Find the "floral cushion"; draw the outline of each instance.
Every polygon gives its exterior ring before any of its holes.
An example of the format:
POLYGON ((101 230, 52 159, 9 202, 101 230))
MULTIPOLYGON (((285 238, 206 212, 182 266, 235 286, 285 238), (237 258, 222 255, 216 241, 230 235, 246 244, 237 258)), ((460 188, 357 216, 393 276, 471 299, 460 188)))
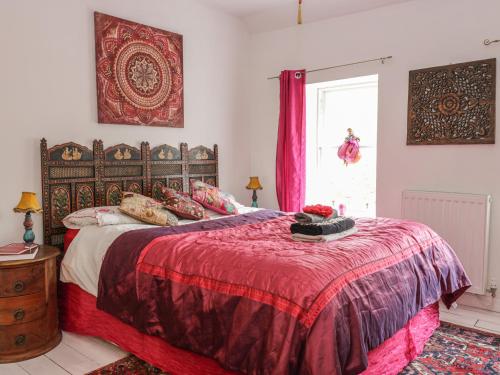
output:
POLYGON ((62 221, 65 227, 69 229, 80 229, 89 225, 97 225, 102 226, 124 224, 136 224, 141 222, 121 212, 120 211, 118 206, 105 206, 101 207, 94 207, 82 209, 74 212, 66 216, 62 221))
POLYGON ((242 208, 245 208, 245 206, 236 200, 236 199, 232 194, 222 191, 220 191, 222 195, 228 199, 229 201, 233 203, 233 204, 236 208, 238 210, 242 208))
POLYGON ((165 226, 174 226, 178 224, 178 220, 176 216, 163 207, 161 203, 151 198, 139 194, 127 192, 123 194, 123 198, 119 210, 134 218, 150 224, 165 226))
POLYGON ((229 214, 238 214, 238 210, 233 202, 225 193, 221 192, 218 188, 200 181, 193 181, 191 185, 192 195, 193 200, 199 203, 204 206, 204 207, 219 213, 228 215, 229 214))
POLYGON ((163 196, 163 206, 170 211, 174 213, 179 217, 187 219, 195 220, 199 220, 205 218, 205 210, 201 204, 193 200, 187 195, 180 194, 176 190, 164 187, 162 190, 163 196))

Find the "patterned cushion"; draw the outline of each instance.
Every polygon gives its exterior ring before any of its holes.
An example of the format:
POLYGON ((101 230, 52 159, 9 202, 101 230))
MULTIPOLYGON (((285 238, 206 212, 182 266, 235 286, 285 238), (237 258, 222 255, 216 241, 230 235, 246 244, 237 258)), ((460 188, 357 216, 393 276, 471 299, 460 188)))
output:
POLYGON ((220 191, 222 195, 228 199, 229 201, 233 203, 233 204, 236 208, 238 210, 242 208, 245 208, 245 206, 236 200, 236 199, 232 194, 222 191, 220 191))
POLYGON ((228 215, 229 214, 238 214, 238 210, 232 200, 227 197, 227 195, 220 191, 218 188, 200 181, 193 181, 191 185, 192 195, 193 200, 194 200, 204 206, 204 207, 219 213, 228 215))
POLYGON ((164 208, 160 202, 158 202, 151 198, 139 194, 127 192, 123 194, 123 198, 120 207, 120 211, 121 211, 132 217, 147 223, 162 226, 174 226, 178 224, 178 220, 176 216, 164 208))
POLYGON ((163 196, 163 206, 170 211, 174 213, 179 217, 187 219, 195 220, 199 220, 205 218, 205 211, 202 205, 197 202, 193 200, 187 195, 179 194, 176 190, 164 187, 162 190, 163 196))
POLYGON ((103 226, 107 225, 130 224, 136 224, 142 222, 120 212, 120 211, 118 206, 104 206, 102 207, 93 207, 79 210, 72 213, 65 217, 62 221, 64 226, 69 229, 80 229, 89 225, 96 225, 103 226))

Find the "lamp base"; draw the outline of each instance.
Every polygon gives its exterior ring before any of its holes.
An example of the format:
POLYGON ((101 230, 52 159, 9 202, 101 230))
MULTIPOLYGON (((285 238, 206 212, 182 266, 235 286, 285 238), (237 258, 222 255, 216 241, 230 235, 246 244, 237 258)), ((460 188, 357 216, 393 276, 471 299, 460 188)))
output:
POLYGON ((27 212, 25 216, 25 219, 23 223, 25 230, 25 232, 23 236, 23 241, 24 241, 26 245, 31 245, 33 244, 35 239, 35 235, 32 229, 33 225, 33 222, 31 216, 31 212, 27 212))
POLYGON ((256 190, 253 190, 252 198, 252 202, 251 207, 258 208, 257 197, 257 195, 256 190))

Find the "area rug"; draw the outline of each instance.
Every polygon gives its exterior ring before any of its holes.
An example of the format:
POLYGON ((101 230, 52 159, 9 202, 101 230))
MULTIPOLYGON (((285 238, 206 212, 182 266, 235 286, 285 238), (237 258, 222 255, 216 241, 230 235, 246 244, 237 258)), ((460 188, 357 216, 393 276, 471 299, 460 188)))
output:
MULTIPOLYGON (((487 375, 500 374, 500 337, 477 332, 446 323, 442 323, 426 345, 422 354, 402 371, 399 375, 452 375, 456 374, 487 375)), ((132 355, 87 374, 89 375, 172 375, 157 369, 132 355)))
POLYGON ((421 375, 434 374, 447 375, 462 374, 487 375, 500 374, 500 337, 486 334, 452 325, 447 323, 441 323, 441 326, 436 331, 426 345, 422 354, 402 371, 399 375, 421 375))

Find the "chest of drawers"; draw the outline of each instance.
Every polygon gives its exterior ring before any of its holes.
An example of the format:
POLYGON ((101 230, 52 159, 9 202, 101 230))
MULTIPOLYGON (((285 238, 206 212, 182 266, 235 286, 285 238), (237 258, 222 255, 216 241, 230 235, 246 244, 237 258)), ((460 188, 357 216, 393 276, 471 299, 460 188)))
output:
POLYGON ((56 257, 60 253, 58 249, 50 246, 41 246, 35 259, 29 260, 0 262, 0 363, 14 362, 24 360, 38 356, 50 350, 60 342, 61 334, 58 323, 57 302, 57 286, 56 257))

